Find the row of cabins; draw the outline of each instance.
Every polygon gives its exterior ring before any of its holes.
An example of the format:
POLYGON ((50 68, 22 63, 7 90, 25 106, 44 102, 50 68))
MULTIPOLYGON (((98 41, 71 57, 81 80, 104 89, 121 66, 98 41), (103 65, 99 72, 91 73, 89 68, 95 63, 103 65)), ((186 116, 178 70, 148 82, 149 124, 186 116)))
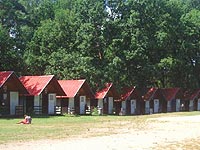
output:
POLYGON ((191 111, 200 110, 200 89, 194 90, 184 90, 180 88, 151 88, 139 89, 135 87, 126 88, 122 89, 122 93, 119 94, 112 83, 107 83, 104 88, 94 93, 85 79, 81 80, 57 80, 54 75, 34 76, 22 76, 18 78, 13 71, 2 71, 0 74, 0 116, 13 115, 21 115, 25 113, 38 114, 46 114, 50 115, 67 113, 74 114, 85 114, 90 113, 93 108, 97 107, 100 114, 115 114, 126 115, 147 114, 165 112, 191 111))

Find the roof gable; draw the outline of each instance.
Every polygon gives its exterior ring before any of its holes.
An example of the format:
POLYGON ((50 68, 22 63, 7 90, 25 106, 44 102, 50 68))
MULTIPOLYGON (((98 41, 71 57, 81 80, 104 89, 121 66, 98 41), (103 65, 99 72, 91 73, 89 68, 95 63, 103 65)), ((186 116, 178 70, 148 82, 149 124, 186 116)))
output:
POLYGON ((196 90, 195 90, 193 94, 190 96, 190 100, 193 100, 198 97, 200 93, 200 89, 196 90))
POLYGON ((62 88, 67 96, 67 97, 71 97, 71 98, 76 96, 76 95, 82 86, 85 82, 86 80, 84 79, 82 80, 58 80, 59 83, 62 88))
POLYGON ((152 99, 156 93, 158 89, 159 88, 151 87, 153 88, 148 88, 142 97, 143 100, 147 100, 148 101, 152 99))
POLYGON ((95 97, 95 99, 103 99, 105 97, 112 86, 114 84, 110 83, 108 83, 104 86, 106 87, 102 89, 101 90, 96 92, 95 97))
POLYGON ((2 87, 7 80, 14 72, 12 71, 3 71, 1 72, 0 73, 0 89, 2 87))
POLYGON ((173 100, 176 96, 180 89, 181 88, 164 88, 166 89, 161 89, 163 97, 165 98, 165 100, 169 101, 173 100))
POLYGON ((106 83, 105 86, 105 88, 101 89, 101 90, 96 92, 95 97, 95 99, 102 99, 106 97, 109 93, 109 92, 113 92, 112 93, 115 98, 119 98, 119 96, 113 84, 114 83, 106 83))
MULTIPOLYGON (((136 87, 130 87, 128 88, 124 88, 122 89, 123 93, 122 92, 121 99, 122 101, 127 100, 133 93, 134 95, 134 91, 136 91, 136 87)), ((138 98, 137 92, 135 94, 138 98)))
POLYGON ((19 78, 22 83, 29 93, 31 95, 36 95, 34 96, 40 95, 45 88, 52 79, 55 76, 53 75, 45 75, 43 76, 22 76, 19 78))
POLYGON ((4 72, 0 72, 0 88, 5 85, 6 85, 6 90, 7 88, 12 91, 17 91, 21 94, 27 94, 28 92, 14 72, 15 71, 2 71, 4 72))
POLYGON ((197 90, 186 90, 184 93, 184 99, 187 100, 193 100, 198 97, 200 93, 200 89, 195 89, 197 90))

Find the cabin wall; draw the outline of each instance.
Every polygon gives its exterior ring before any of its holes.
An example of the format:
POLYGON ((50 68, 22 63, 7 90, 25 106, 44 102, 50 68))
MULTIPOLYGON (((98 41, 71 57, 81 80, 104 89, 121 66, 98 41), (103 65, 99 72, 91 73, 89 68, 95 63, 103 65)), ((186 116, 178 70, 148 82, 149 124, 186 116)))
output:
POLYGON ((15 115, 16 113, 15 114, 16 106, 20 105, 19 104, 19 94, 20 93, 11 91, 10 94, 10 115, 15 115))
POLYGON ((108 114, 108 97, 105 97, 103 100, 103 114, 108 114))
POLYGON ((189 111, 194 111, 194 100, 190 100, 189 103, 189 111))
POLYGON ((160 109, 160 100, 158 99, 154 99, 153 102, 154 104, 153 108, 154 112, 153 110, 154 113, 159 113, 160 109))
POLYGON ((149 114, 150 112, 150 101, 145 101, 145 114, 149 114))
POLYGON ((48 94, 42 93, 42 114, 48 114, 48 94))
POLYGON ((5 91, 5 89, 4 91, 2 87, 0 90, 0 115, 9 115, 10 113, 10 95, 8 90, 5 91))
POLYGON ((126 101, 122 101, 121 104, 122 111, 123 115, 126 115, 127 113, 127 101, 125 100, 126 101))
POLYGON ((200 97, 197 101, 197 111, 200 111, 200 97))
POLYGON ((114 104, 114 102, 113 97, 108 97, 108 114, 113 114, 114 104))
POLYGON ((162 99, 161 102, 161 111, 162 113, 166 113, 167 111, 168 104, 167 106, 168 102, 166 100, 162 99))
POLYGON ((172 101, 167 101, 167 112, 171 112, 172 110, 172 101))
POLYGON ((137 114, 138 108, 139 108, 138 105, 139 104, 136 99, 131 99, 130 102, 130 114, 133 115, 137 114))
POLYGON ((75 114, 80 114, 80 97, 79 96, 75 96, 74 103, 75 110, 75 114))
POLYGON ((34 111, 34 96, 26 96, 26 101, 25 99, 26 103, 26 109, 25 109, 27 114, 32 114, 34 111))

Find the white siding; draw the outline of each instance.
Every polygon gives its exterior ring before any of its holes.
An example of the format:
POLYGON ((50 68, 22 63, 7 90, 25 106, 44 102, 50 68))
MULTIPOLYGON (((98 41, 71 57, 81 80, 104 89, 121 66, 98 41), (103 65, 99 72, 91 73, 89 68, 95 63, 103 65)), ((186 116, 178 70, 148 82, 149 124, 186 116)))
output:
POLYGON ((176 99, 176 112, 179 112, 180 110, 181 105, 180 104, 180 99, 176 99))
POLYGON ((146 114, 150 113, 150 102, 149 101, 145 101, 145 112, 146 114))
POLYGON ((167 112, 170 112, 171 110, 171 101, 167 101, 167 112))
POLYGON ((56 94, 52 93, 48 94, 48 114, 55 114, 55 110, 56 100, 56 94))
POLYGON ((158 113, 159 111, 159 99, 154 99, 154 113, 158 113))
POLYGON ((122 101, 122 103, 123 115, 127 114, 126 113, 126 101, 122 101))
POLYGON ((80 114, 85 114, 85 110, 86 100, 86 96, 80 96, 80 114))
POLYGON ((197 106, 197 110, 200 111, 200 99, 198 99, 197 106))
POLYGON ((38 96, 34 96, 34 106, 42 106, 42 101, 40 95, 38 96))
POLYGON ((135 114, 136 112, 136 100, 131 100, 131 114, 135 114))
POLYGON ((193 100, 190 100, 189 103, 189 111, 193 111, 193 100))
POLYGON ((68 107, 70 109, 74 109, 75 108, 74 105, 74 98, 69 98, 68 107))
POLYGON ((16 106, 20 105, 19 104, 19 93, 17 92, 10 92, 10 113, 11 115, 15 115, 15 110, 16 106))

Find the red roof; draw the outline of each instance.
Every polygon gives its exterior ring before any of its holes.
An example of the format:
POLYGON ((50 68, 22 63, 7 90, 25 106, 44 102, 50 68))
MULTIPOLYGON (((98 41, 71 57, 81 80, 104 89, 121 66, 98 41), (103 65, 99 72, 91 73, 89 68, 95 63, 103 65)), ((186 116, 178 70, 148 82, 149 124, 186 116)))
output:
POLYGON ((153 98, 155 94, 158 89, 158 88, 153 87, 146 90, 148 91, 142 96, 143 100, 147 100, 147 101, 152 99, 153 98))
POLYGON ((75 97, 77 93, 85 82, 86 80, 84 79, 82 80, 58 80, 59 83, 67 96, 68 97, 75 97))
POLYGON ((197 90, 188 90, 184 92, 184 99, 187 100, 193 100, 199 96, 200 94, 200 89, 195 89, 197 90))
POLYGON ((15 72, 11 71, 2 71, 4 72, 0 72, 0 87, 2 87, 7 80, 11 75, 11 74, 15 72))
POLYGON ((40 95, 45 88, 52 79, 55 76, 53 75, 45 75, 43 76, 23 76, 19 78, 22 83, 29 93, 31 95, 36 95, 34 96, 40 95))
POLYGON ((106 87, 101 90, 97 92, 96 91, 95 98, 96 99, 103 99, 107 94, 113 85, 113 83, 108 83, 107 82, 106 87))
POLYGON ((166 89, 161 89, 162 93, 163 97, 164 95, 165 100, 169 101, 173 100, 176 96, 180 89, 181 88, 164 88, 166 89))
POLYGON ((198 97, 200 93, 200 89, 196 90, 195 90, 193 94, 190 96, 190 100, 193 100, 198 97))
POLYGON ((121 96, 121 100, 123 101, 130 97, 132 93, 133 93, 136 88, 135 87, 131 87, 129 88, 123 88, 122 92, 123 90, 123 92, 121 96))

